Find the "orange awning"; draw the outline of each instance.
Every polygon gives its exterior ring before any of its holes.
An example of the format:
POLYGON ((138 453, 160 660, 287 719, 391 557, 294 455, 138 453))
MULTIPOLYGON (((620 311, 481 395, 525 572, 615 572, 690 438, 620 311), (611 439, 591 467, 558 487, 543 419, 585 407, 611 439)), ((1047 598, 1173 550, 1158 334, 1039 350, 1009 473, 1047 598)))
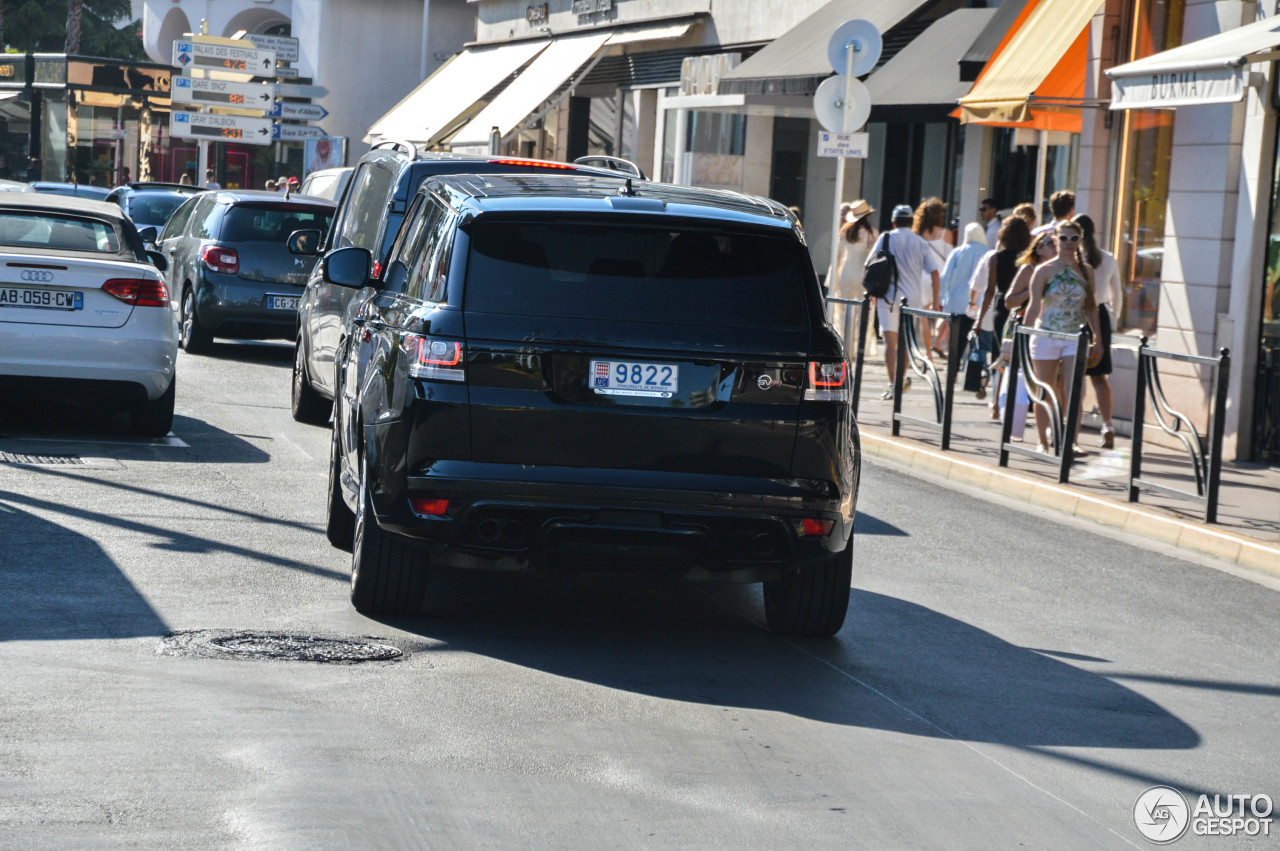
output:
POLYGON ((960 107, 951 114, 963 123, 1080 133, 1088 48, 1088 25, 1099 4, 1097 0, 1032 0, 1024 8, 999 45, 968 94, 960 99, 960 107))

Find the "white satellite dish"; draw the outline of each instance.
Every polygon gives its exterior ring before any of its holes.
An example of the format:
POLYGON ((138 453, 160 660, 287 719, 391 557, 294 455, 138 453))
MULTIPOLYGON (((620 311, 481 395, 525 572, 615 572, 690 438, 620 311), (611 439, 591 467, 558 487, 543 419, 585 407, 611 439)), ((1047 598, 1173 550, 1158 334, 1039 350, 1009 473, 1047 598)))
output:
POLYGON ((870 72, 878 62, 882 52, 882 37, 877 27, 869 21, 861 19, 852 19, 841 24, 833 33, 828 44, 828 58, 833 70, 838 74, 851 73, 855 77, 860 77, 870 72), (850 73, 848 65, 848 51, 853 50, 853 66, 850 73))
POLYGON ((862 129, 870 115, 871 107, 871 97, 865 85, 856 79, 849 79, 842 75, 835 75, 820 84, 814 96, 814 109, 817 120, 827 130, 834 133, 856 132, 862 129), (849 100, 846 104, 846 86, 848 87, 849 100))

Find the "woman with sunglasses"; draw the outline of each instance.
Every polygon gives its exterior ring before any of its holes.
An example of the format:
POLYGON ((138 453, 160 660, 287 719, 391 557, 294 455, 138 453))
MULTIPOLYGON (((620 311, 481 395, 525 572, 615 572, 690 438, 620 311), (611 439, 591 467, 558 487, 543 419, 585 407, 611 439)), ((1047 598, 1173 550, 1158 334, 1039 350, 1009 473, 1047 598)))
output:
MULTIPOLYGON (((1056 243, 1052 234, 1046 233, 1032 240, 1024 222, 1021 232, 1027 234, 1023 249, 1016 259, 1016 272, 1003 297, 1003 327, 999 329, 1001 336, 1000 356, 994 368, 999 374, 998 392, 991 408, 992 420, 1000 420, 1007 402, 1009 370, 1014 339, 1015 320, 1021 320, 1023 309, 1028 299, 1031 281, 1038 266, 1051 260, 1056 254, 1056 243)), ((1025 375, 1019 375, 1014 401, 1013 424, 1011 438, 1016 442, 1021 442, 1025 428, 1026 412, 1029 402, 1025 375)), ((982 313, 990 306, 990 299, 984 299, 982 313)))
MULTIPOLYGON (((1057 243, 1056 256, 1037 266, 1032 276, 1026 322, 1037 329, 1074 333, 1087 321, 1094 346, 1100 345, 1098 312, 1094 294, 1094 270, 1085 261, 1081 251, 1082 227, 1070 220, 1059 223, 1054 232, 1057 243)), ((1065 403, 1063 376, 1072 374, 1077 353, 1075 340, 1060 340, 1035 336, 1029 342, 1034 375, 1039 382, 1053 387, 1060 402, 1065 403)), ((1049 452, 1049 413, 1038 404, 1035 413, 1041 452, 1049 452)), ((1087 453, 1074 446, 1076 435, 1069 435, 1069 449, 1079 456, 1087 453)))

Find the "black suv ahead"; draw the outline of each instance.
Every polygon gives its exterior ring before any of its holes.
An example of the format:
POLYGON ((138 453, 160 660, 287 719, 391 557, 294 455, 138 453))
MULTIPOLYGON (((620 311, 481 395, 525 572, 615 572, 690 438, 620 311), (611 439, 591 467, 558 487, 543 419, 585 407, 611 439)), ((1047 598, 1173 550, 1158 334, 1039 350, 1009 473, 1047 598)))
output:
MULTIPOLYGON (((490 173, 501 174, 610 174, 625 177, 619 170, 629 166, 639 175, 639 169, 622 159, 596 167, 546 161, 417 151, 411 143, 390 141, 377 145, 361 159, 339 203, 338 215, 327 235, 317 231, 298 235, 306 247, 291 242, 291 250, 298 254, 321 254, 330 250, 353 246, 367 249, 374 258, 373 278, 380 278, 389 251, 410 202, 421 183, 432 176, 490 173)), ((335 359, 355 309, 352 290, 326 284, 317 271, 312 271, 299 306, 291 408, 296 421, 320 425, 328 421, 335 392, 335 359)))
POLYGON ((330 283, 365 291, 340 366, 330 471, 328 534, 334 545, 353 549, 351 600, 362 613, 409 613, 424 603, 428 565, 570 572, 577 570, 671 573, 709 580, 763 581, 768 623, 778 633, 829 636, 842 626, 850 592, 853 524, 859 473, 859 443, 850 405, 850 372, 840 340, 824 319, 820 288, 795 218, 777 204, 741 195, 602 178, 477 175, 431 179, 415 194, 381 280, 373 279, 374 256, 362 247, 337 248, 320 262, 330 283))

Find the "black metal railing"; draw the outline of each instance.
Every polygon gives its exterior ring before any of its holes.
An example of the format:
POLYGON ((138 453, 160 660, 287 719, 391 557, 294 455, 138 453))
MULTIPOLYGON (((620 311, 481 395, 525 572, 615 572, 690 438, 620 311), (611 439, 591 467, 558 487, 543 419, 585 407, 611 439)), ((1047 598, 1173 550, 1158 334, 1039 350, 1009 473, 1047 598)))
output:
POLYGON ((1008 372, 1006 400, 1002 414, 1002 430, 998 465, 1007 468, 1010 453, 1052 462, 1058 465, 1058 482, 1063 484, 1069 483, 1070 467, 1074 460, 1074 443, 1081 416, 1080 405, 1091 331, 1083 325, 1078 333, 1057 332, 1030 327, 1014 321, 1013 350, 1008 372), (1076 354, 1069 384, 1065 389, 1067 397, 1065 406, 1051 384, 1040 380, 1031 368, 1030 341, 1032 337, 1076 342, 1076 354), (1052 436, 1052 442, 1047 451, 1021 443, 1014 443, 1011 438, 1018 406, 1019 376, 1024 375, 1030 403, 1044 409, 1052 436))
POLYGON ((1203 505, 1205 522, 1216 523, 1219 500, 1222 447, 1230 360, 1228 348, 1221 349, 1218 358, 1161 351, 1149 348, 1145 336, 1137 349, 1138 358, 1129 482, 1129 502, 1138 502, 1141 490, 1193 501, 1203 505), (1160 359, 1209 367, 1212 403, 1206 436, 1201 436, 1187 416, 1173 409, 1163 392, 1158 365, 1160 359), (1144 436, 1148 399, 1153 418, 1162 431, 1180 442, 1187 453, 1192 466, 1196 483, 1195 493, 1150 481, 1141 477, 1144 436))
POLYGON ((847 355, 853 367, 852 400, 853 415, 857 417, 860 398, 866 347, 866 335, 869 323, 869 314, 874 308, 869 299, 847 299, 829 296, 826 300, 827 319, 831 319, 832 308, 836 305, 845 305, 845 310, 841 327, 837 329, 844 341, 847 355), (855 331, 853 314, 856 307, 857 318, 855 331))
POLYGON ((967 342, 966 329, 970 321, 962 314, 950 314, 939 311, 908 307, 904 298, 898 317, 898 331, 893 390, 892 434, 896 437, 900 435, 900 425, 904 422, 940 433, 941 447, 944 451, 950 449, 956 378, 961 360, 960 353, 967 342), (949 353, 944 376, 940 378, 933 362, 920 344, 915 319, 927 321, 942 319, 949 323, 949 353), (902 399, 906 366, 927 383, 933 395, 935 418, 931 420, 902 414, 902 399))

